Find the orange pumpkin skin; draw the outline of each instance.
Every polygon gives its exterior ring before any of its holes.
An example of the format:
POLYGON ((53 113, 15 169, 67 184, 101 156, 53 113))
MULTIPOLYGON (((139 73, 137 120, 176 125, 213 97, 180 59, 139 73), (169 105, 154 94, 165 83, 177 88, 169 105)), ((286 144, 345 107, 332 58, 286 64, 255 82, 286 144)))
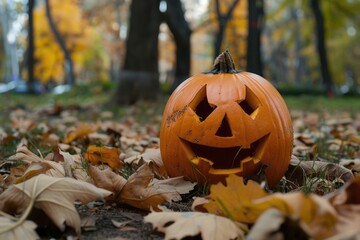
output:
POLYGON ((263 165, 267 166, 265 173, 266 179, 270 188, 275 187, 282 177, 287 169, 290 161, 293 144, 293 132, 290 114, 280 94, 267 80, 255 74, 247 72, 230 72, 226 70, 216 74, 209 73, 196 75, 183 82, 171 95, 164 110, 160 134, 160 149, 165 168, 170 177, 185 176, 189 179, 203 184, 224 181, 229 174, 236 174, 245 178, 255 175, 263 165))

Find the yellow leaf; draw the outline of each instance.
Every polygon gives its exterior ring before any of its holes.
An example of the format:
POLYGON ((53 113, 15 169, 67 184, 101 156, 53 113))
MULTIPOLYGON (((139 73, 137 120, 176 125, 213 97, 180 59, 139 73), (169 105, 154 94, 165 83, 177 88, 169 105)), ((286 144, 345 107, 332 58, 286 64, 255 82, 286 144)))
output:
POLYGON ((206 197, 211 201, 204 205, 208 212, 229 217, 233 220, 243 222, 249 223, 253 223, 262 212, 253 212, 249 211, 248 206, 251 205, 253 200, 266 196, 268 194, 261 188, 259 184, 253 181, 249 180, 246 186, 244 183, 243 178, 235 175, 230 175, 226 180, 226 187, 221 182, 216 185, 212 185, 210 189, 210 195, 206 197))
POLYGON ((120 150, 116 148, 103 146, 99 147, 98 147, 94 145, 90 145, 87 150, 84 154, 84 158, 91 162, 93 164, 101 164, 106 163, 113 169, 117 171, 119 171, 121 167, 120 154, 120 150))
POLYGON ((75 140, 76 139, 84 137, 93 132, 97 131, 98 127, 96 124, 84 123, 80 123, 74 130, 70 131, 66 134, 66 138, 64 141, 64 143, 69 143, 75 140))

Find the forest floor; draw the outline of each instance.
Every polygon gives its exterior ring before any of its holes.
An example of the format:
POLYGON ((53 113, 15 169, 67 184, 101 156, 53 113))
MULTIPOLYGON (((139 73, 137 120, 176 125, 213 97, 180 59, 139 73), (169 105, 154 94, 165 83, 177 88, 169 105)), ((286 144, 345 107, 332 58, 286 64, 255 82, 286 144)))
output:
MULTIPOLYGON (((33 152, 44 156, 53 151, 53 146, 46 144, 42 141, 44 128, 52 129, 56 141, 62 142, 66 137, 66 129, 73 128, 84 122, 91 124, 106 124, 114 129, 122 129, 123 142, 119 145, 111 143, 123 153, 135 152, 142 153, 148 148, 158 148, 158 141, 162 110, 166 101, 157 104, 142 102, 130 107, 119 107, 109 104, 109 94, 103 94, 103 89, 96 88, 80 89, 84 94, 79 94, 79 89, 62 95, 44 95, 40 96, 20 95, 11 93, 0 95, 0 140, 0 163, 6 162, 8 158, 16 153, 18 144, 26 138, 33 152), (107 108, 102 108, 106 102, 107 108)), ((360 159, 360 151, 359 146, 349 145, 346 149, 336 147, 336 142, 331 145, 324 142, 338 138, 326 132, 326 140, 315 139, 319 132, 324 131, 324 126, 335 126, 334 121, 353 126, 359 135, 360 127, 360 99, 352 98, 327 99, 322 97, 304 97, 285 97, 293 118, 296 137, 294 152, 299 157, 320 158, 339 163, 343 159, 360 159), (313 154, 315 144, 317 153, 313 154)), ((150 212, 122 204, 109 204, 96 202, 86 205, 76 206, 82 221, 82 234, 80 239, 163 239, 164 234, 153 230, 151 224, 145 223, 142 218, 150 212)), ((173 211, 191 211, 192 196, 204 194, 201 190, 195 189, 180 202, 167 205, 173 211)), ((79 139, 70 144, 80 149, 82 154, 90 144, 98 143, 99 139, 93 138, 79 139)), ((332 191, 333 189, 307 189, 312 192, 332 191)), ((12 171, 2 167, 0 172, 4 176, 12 171)), ((100 127, 100 133, 110 134, 106 129, 100 127)), ((282 186, 276 190, 283 192, 288 191, 282 186)), ((340 129, 339 136, 345 131, 340 129)), ((49 238, 46 232, 44 239, 49 238)))

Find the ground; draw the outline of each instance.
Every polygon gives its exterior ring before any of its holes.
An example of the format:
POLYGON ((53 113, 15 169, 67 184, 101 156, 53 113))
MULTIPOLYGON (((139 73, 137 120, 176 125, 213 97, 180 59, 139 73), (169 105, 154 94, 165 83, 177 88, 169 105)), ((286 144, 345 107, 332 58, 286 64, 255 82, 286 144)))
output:
MULTIPOLYGON (((0 102, 7 104, 1 104, 0 129, 8 135, 10 140, 0 142, 0 174, 7 174, 11 171, 3 166, 7 158, 15 153, 17 145, 23 137, 28 138, 33 151, 38 154, 37 150, 45 155, 53 150, 50 146, 42 145, 38 137, 42 130, 40 123, 57 129, 52 130, 62 142, 65 138, 65 132, 58 130, 69 128, 81 122, 85 122, 113 124, 123 124, 119 127, 124 130, 123 136, 128 137, 124 142, 131 142, 134 138, 136 143, 128 146, 113 144, 124 153, 130 150, 141 152, 146 148, 157 144, 162 112, 165 102, 155 103, 142 102, 130 107, 121 107, 113 105, 109 101, 108 94, 97 94, 103 92, 97 88, 90 88, 85 95, 79 95, 79 91, 85 91, 81 89, 60 96, 52 95, 31 96, 14 94, 6 94, 0 95, 0 102), (12 120, 15 114, 29 120, 28 124, 36 126, 22 133, 19 129, 28 127, 25 122, 17 123, 12 120)), ((163 239, 164 235, 152 229, 150 224, 144 223, 143 217, 150 212, 142 210, 123 204, 115 204, 109 205, 102 203, 93 202, 89 204, 76 206, 83 222, 81 239, 163 239), (125 225, 118 227, 114 225, 120 223, 125 225)), ((313 131, 316 125, 322 120, 321 116, 341 116, 345 113, 346 118, 359 119, 360 100, 353 98, 328 99, 321 97, 301 96, 291 97, 285 99, 291 111, 298 129, 307 129, 313 131)), ((315 158, 322 157, 332 161, 337 161, 344 157, 359 157, 359 148, 349 146, 345 151, 344 147, 335 153, 319 148, 318 153, 323 155, 310 156, 315 158)), ((305 133, 296 139, 308 149, 295 149, 308 158, 313 152, 314 140, 305 133)), ((183 202, 166 205, 174 211, 190 211, 192 200, 191 196, 186 195, 183 202)), ((92 140, 87 139, 77 141, 72 144, 80 148, 83 153, 92 140)), ((284 188, 279 191, 289 191, 284 188)), ((322 146, 317 142, 317 147, 322 146)))

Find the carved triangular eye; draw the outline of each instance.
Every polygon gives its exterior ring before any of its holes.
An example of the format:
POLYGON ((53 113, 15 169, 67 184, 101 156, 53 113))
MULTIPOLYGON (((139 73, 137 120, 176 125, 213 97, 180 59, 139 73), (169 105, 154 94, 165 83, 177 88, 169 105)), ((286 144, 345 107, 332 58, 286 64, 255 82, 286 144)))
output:
POLYGON ((209 104, 206 94, 206 85, 204 85, 198 92, 194 98, 189 105, 190 108, 196 113, 199 118, 200 121, 204 121, 214 110, 216 107, 216 106, 209 104))
POLYGON ((222 137, 229 137, 233 136, 232 133, 227 117, 226 113, 222 121, 220 126, 215 134, 216 135, 222 137))
POLYGON ((260 102, 256 95, 247 87, 246 88, 246 95, 245 99, 239 102, 240 107, 242 108, 244 112, 254 119, 256 116, 258 107, 260 106, 260 102))

